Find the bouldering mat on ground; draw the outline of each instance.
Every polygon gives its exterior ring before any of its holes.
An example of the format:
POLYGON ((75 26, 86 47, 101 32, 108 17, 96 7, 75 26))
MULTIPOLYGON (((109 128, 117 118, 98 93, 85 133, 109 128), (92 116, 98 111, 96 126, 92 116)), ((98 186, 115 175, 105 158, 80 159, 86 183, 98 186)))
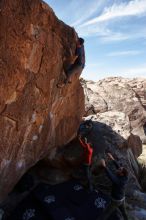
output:
POLYGON ((80 219, 76 216, 75 217, 75 213, 72 213, 68 208, 64 207, 60 207, 58 208, 57 208, 53 210, 50 212, 50 216, 52 220, 82 220, 80 219))
POLYGON ((41 202, 46 204, 50 209, 54 207, 54 205, 58 207, 58 206, 60 203, 64 204, 73 203, 78 206, 82 204, 88 200, 90 196, 90 195, 79 182, 72 180, 74 181, 69 181, 61 184, 55 185, 53 186, 42 183, 34 190, 34 196, 41 202), (49 198, 49 202, 48 200, 49 198), (51 201, 52 199, 52 203, 51 201))
POLYGON ((34 198, 32 194, 31 194, 21 202, 13 212, 9 218, 7 219, 12 220, 30 220, 28 219, 33 220, 49 220, 49 219, 45 213, 45 211, 44 209, 40 207, 40 205, 36 199, 34 198))
MULTIPOLYGON (((40 183, 26 199, 21 203, 18 206, 12 215, 10 219, 21 220, 46 220, 44 219, 51 220, 95 220, 100 219, 101 214, 103 213, 107 205, 109 204, 110 200, 108 196, 99 191, 87 192, 83 186, 77 180, 72 180, 61 184, 51 185, 43 183, 40 183)), ((118 220, 116 215, 114 219, 118 220)))

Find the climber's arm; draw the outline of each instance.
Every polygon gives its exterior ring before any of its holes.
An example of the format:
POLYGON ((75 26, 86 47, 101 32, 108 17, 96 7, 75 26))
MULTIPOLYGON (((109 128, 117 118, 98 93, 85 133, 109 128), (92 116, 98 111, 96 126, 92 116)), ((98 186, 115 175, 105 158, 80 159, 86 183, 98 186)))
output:
POLYGON ((74 64, 76 60, 78 57, 79 56, 74 56, 72 60, 72 64, 74 64))
POLYGON ((108 158, 112 161, 116 168, 119 169, 120 167, 120 166, 113 156, 112 155, 111 153, 107 153, 108 158))
POLYGON ((105 170, 108 177, 112 182, 118 185, 119 183, 119 178, 115 175, 113 173, 108 167, 105 167, 105 170))
POLYGON ((104 168, 106 173, 108 177, 113 183, 118 184, 119 184, 119 180, 117 176, 113 174, 113 172, 108 168, 104 159, 101 159, 100 162, 101 166, 104 168))
POLYGON ((79 138, 79 140, 83 148, 86 148, 87 146, 86 142, 85 144, 84 141, 83 142, 81 138, 79 138))
POLYGON ((81 53, 81 48, 79 47, 76 48, 75 56, 73 57, 72 64, 74 64, 76 60, 81 53))

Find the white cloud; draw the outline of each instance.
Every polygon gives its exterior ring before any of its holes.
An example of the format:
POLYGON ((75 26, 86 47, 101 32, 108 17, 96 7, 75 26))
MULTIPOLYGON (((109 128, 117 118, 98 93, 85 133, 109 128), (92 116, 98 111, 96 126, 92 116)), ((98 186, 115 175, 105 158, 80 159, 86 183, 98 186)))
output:
POLYGON ((133 76, 138 76, 136 77, 141 76, 146 77, 146 66, 142 66, 144 67, 137 67, 133 68, 135 67, 124 69, 120 72, 125 75, 126 74, 130 76, 130 75, 133 76))
POLYGON ((122 3, 118 5, 119 4, 114 4, 110 7, 109 8, 105 8, 102 14, 99 16, 86 22, 87 23, 82 24, 82 26, 85 26, 93 24, 100 22, 102 22, 113 19, 119 17, 131 16, 135 16, 146 15, 146 0, 134 0, 127 3, 122 3))
POLYGON ((118 27, 115 26, 114 30, 112 30, 106 25, 99 23, 98 25, 96 24, 87 26, 87 27, 76 28, 76 29, 80 36, 87 37, 96 36, 100 39, 102 43, 106 43, 120 41, 130 40, 137 39, 146 39, 146 29, 144 29, 144 27, 139 28, 138 32, 137 30, 128 26, 127 29, 125 30, 118 30, 118 27), (129 27, 129 30, 128 28, 129 27))
POLYGON ((144 22, 145 17, 140 20, 136 20, 142 15, 146 15, 146 0, 126 0, 128 1, 122 0, 97 0, 87 1, 83 0, 75 1, 77 0, 63 1, 64 3, 63 5, 59 0, 53 1, 55 0, 44 0, 46 1, 55 8, 56 5, 56 12, 59 17, 71 26, 74 26, 79 35, 85 37, 97 36, 98 39, 103 43, 107 43, 112 42, 129 40, 133 39, 137 39, 146 38, 146 28, 144 22), (128 20, 123 19, 126 16, 136 16, 134 21, 130 19, 128 20), (95 14, 99 16, 91 20, 95 14), (117 19, 120 17, 122 19, 117 19))
POLYGON ((132 50, 127 50, 129 51, 120 51, 112 52, 106 55, 110 57, 119 56, 133 56, 138 55, 144 52, 140 51, 132 50))
POLYGON ((142 29, 138 29, 140 30, 138 32, 134 30, 130 30, 130 27, 128 32, 128 29, 126 33, 126 31, 122 33, 118 32, 120 33, 113 31, 109 31, 109 35, 108 33, 107 35, 102 37, 102 41, 103 43, 115 41, 123 41, 127 40, 140 39, 146 39, 146 30, 142 29))
POLYGON ((124 34, 126 33, 120 33, 112 32, 107 35, 102 37, 102 41, 103 43, 115 41, 122 41, 127 40, 131 38, 131 34, 126 34, 128 33, 124 34))
POLYGON ((76 15, 78 15, 76 20, 72 23, 69 25, 74 26, 76 26, 80 24, 85 21, 85 20, 89 18, 102 7, 105 5, 106 0, 94 0, 90 1, 86 1, 80 5, 79 4, 77 8, 81 10, 77 10, 74 12, 78 14, 76 15))
POLYGON ((107 38, 106 37, 111 35, 112 34, 111 31, 112 30, 110 30, 104 25, 98 24, 100 25, 95 24, 94 25, 90 25, 86 27, 80 27, 80 26, 76 28, 77 32, 82 36, 86 37, 93 36, 103 37, 107 38))
POLYGON ((138 25, 131 24, 131 21, 127 22, 126 20, 126 24, 123 20, 121 22, 111 27, 110 24, 110 22, 102 23, 98 23, 86 26, 78 26, 76 29, 80 36, 87 37, 96 36, 100 39, 102 43, 107 43, 112 42, 129 40, 140 39, 146 39, 146 29, 143 23, 142 22, 140 23, 139 21, 138 25), (123 29, 120 28, 123 27, 123 29))

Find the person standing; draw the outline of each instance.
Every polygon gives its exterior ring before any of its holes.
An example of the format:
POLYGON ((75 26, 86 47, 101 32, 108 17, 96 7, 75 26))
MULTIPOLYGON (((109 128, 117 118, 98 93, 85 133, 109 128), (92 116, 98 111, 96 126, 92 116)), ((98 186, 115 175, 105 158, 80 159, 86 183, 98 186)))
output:
POLYGON ((119 209, 124 219, 124 220, 128 220, 129 219, 126 211, 125 204, 125 188, 128 181, 128 172, 126 168, 119 165, 117 162, 109 152, 108 154, 108 158, 113 161, 114 164, 116 168, 116 173, 115 173, 107 167, 106 163, 104 159, 101 159, 101 165, 105 170, 106 173, 108 177, 111 181, 112 182, 112 186, 111 197, 112 197, 111 202, 107 208, 105 209, 103 214, 101 217, 102 220, 107 220, 115 210, 117 208, 119 209))
POLYGON ((91 168, 92 158, 93 150, 90 144, 86 142, 88 141, 86 140, 88 139, 84 138, 84 142, 81 138, 82 137, 79 137, 79 141, 81 146, 82 146, 84 154, 83 155, 83 169, 88 182, 88 187, 90 192, 94 191, 93 190, 92 179, 91 168))

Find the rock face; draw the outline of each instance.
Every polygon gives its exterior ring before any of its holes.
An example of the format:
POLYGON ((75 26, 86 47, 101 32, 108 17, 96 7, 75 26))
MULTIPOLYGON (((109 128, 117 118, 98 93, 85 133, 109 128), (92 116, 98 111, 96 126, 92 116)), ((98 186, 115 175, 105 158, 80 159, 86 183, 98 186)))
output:
POLYGON ((5 197, 25 171, 32 166, 38 161, 48 155, 52 155, 52 148, 63 145, 70 141, 75 135, 84 111, 84 99, 83 90, 76 75, 73 79, 73 83, 61 89, 57 89, 56 85, 63 76, 63 66, 66 67, 75 51, 75 46, 76 34, 74 30, 62 22, 58 20, 51 8, 39 0, 8 0, 6 1, 0 0, 0 83, 1 81, 0 90, 0 201, 5 197))
POLYGON ((112 152, 114 156, 118 158, 120 162, 128 168, 130 176, 129 177, 129 182, 127 186, 127 192, 141 189, 139 182, 139 167, 136 159, 142 152, 142 141, 145 142, 146 140, 145 132, 143 127, 146 121, 146 113, 144 103, 144 93, 146 80, 130 80, 122 78, 114 78, 113 77, 95 82, 82 80, 82 84, 84 89, 86 104, 86 114, 85 112, 86 120, 91 119, 98 124, 100 123, 103 124, 105 131, 102 132, 101 137, 106 144, 106 150, 112 152))
MULTIPOLYGON (((120 114, 125 115, 126 122, 129 127, 128 130, 134 134, 140 136, 140 137, 144 144, 146 142, 146 138, 143 125, 144 126, 146 122, 145 100, 144 97, 146 86, 146 80, 138 79, 130 80, 122 78, 111 77, 97 82, 87 81, 89 82, 82 81, 85 93, 86 99, 86 116, 91 114, 102 113, 106 113, 107 117, 111 115, 113 111, 118 113, 120 119, 120 114)), ((123 129, 123 132, 126 132, 127 128, 125 129, 121 123, 121 129, 123 129)), ((124 123, 122 119, 120 120, 124 123)))

